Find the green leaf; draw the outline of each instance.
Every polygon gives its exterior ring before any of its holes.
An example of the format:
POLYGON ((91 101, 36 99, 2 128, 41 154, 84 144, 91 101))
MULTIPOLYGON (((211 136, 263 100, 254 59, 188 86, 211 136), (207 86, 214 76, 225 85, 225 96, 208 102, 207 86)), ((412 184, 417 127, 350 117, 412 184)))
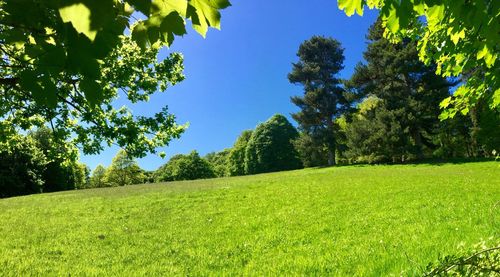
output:
POLYGON ((160 30, 164 33, 168 32, 176 34, 181 36, 185 34, 186 34, 185 23, 185 21, 176 13, 172 13, 170 14, 164 18, 160 26, 160 30))
POLYGON ((57 95, 57 88, 53 81, 47 76, 42 76, 40 79, 40 84, 41 82, 43 97, 42 95, 43 100, 49 108, 56 108, 58 102, 57 95))
POLYGON ((347 16, 352 16, 355 12, 362 17, 363 13, 363 1, 361 0, 338 0, 338 7, 341 11, 343 9, 347 16))
POLYGON ((389 13, 388 14, 384 19, 385 25, 386 23, 386 28, 388 28, 391 33, 396 34, 399 30, 400 26, 396 8, 393 6, 392 5, 389 9, 389 13))
POLYGON ((445 9, 444 5, 436 5, 429 7, 427 10, 426 17, 427 15, 427 20, 429 23, 429 28, 432 29, 443 20, 444 16, 445 9))
POLYGON ((489 68, 494 64, 496 59, 496 55, 492 53, 490 49, 487 44, 484 44, 482 49, 477 53, 477 59, 484 59, 487 66, 489 68))
POLYGON ((49 71, 53 73, 58 73, 62 71, 63 70, 66 63, 66 54, 63 47, 58 47, 54 46, 54 47, 47 48, 47 52, 40 56, 40 66, 48 67, 47 68, 49 71))
POLYGON ((91 24, 91 12, 89 8, 85 5, 81 3, 76 3, 69 6, 64 6, 66 7, 59 8, 59 13, 64 23, 71 23, 76 30, 80 33, 85 35, 92 41, 94 40, 97 34, 97 30, 93 30, 91 24))
POLYGON ((457 44, 459 40, 465 38, 465 31, 463 28, 460 32, 452 33, 450 36, 451 39, 455 45, 457 44))
POLYGON ((450 104, 452 99, 451 96, 446 98, 440 102, 439 106, 444 109, 445 108, 447 108, 450 104))
POLYGON ((499 107, 500 107, 500 88, 496 90, 495 91, 493 94, 492 100, 493 99, 491 107, 493 109, 499 107))
POLYGON ((132 38, 138 45, 140 48, 144 49, 148 46, 149 40, 148 35, 148 31, 143 21, 140 21, 132 27, 132 38))
POLYGON ((142 13, 147 16, 151 15, 150 14, 151 7, 152 5, 151 0, 127 0, 125 1, 134 7, 134 8, 142 13))
POLYGON ((90 105, 94 107, 97 105, 99 105, 102 100, 102 91, 100 86, 96 81, 91 79, 86 78, 82 80, 81 80, 79 84, 79 88, 84 92, 85 96, 85 97, 90 104, 90 105))
POLYGON ((205 37, 209 26, 214 27, 212 28, 220 29, 220 20, 221 16, 218 10, 222 7, 218 2, 222 2, 224 1, 204 0, 192 0, 188 2, 187 12, 186 16, 192 19, 193 27, 198 33, 205 37))
POLYGON ((43 94, 43 90, 39 83, 38 82, 38 77, 35 73, 35 72, 30 70, 26 70, 22 72, 21 72, 19 76, 20 80, 20 85, 22 89, 26 91, 31 93, 32 96, 36 102, 43 105, 44 103, 43 94))

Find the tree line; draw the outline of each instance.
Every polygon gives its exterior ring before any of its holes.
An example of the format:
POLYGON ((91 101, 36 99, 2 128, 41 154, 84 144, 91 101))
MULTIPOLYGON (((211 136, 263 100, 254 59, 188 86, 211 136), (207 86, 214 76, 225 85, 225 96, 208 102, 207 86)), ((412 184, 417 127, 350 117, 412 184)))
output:
POLYGON ((297 53, 298 61, 293 63, 288 78, 291 83, 303 87, 303 95, 291 97, 291 102, 301 109, 290 116, 299 124, 297 129, 282 115, 275 115, 252 130, 243 131, 231 148, 201 156, 195 151, 186 155, 180 154, 173 157, 156 171, 149 172, 140 168, 131 155, 123 150, 119 151, 109 167, 98 166, 91 174, 87 167, 78 162, 78 150, 71 144, 62 144, 53 138, 53 132, 45 127, 24 134, 18 134, 0 148, 0 197, 73 189, 119 186, 152 182, 160 182, 243 175, 295 169, 305 167, 361 163, 398 163, 433 158, 491 157, 496 155, 500 145, 500 112, 496 109, 489 109, 487 103, 478 102, 465 113, 460 113, 452 118, 441 116, 440 102, 453 93, 453 89, 461 83, 460 79, 446 78, 436 74, 436 65, 426 65, 418 59, 417 42, 405 40, 395 44, 384 37, 380 20, 370 28, 367 37, 369 43, 364 54, 365 62, 357 65, 351 78, 344 80, 339 77, 344 62, 343 47, 335 39, 315 36, 301 44, 297 53))

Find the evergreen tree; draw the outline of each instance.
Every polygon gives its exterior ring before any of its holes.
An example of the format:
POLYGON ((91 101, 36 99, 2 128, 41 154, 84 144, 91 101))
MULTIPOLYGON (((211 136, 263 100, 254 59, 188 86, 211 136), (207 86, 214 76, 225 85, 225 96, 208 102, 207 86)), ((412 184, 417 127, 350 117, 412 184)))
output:
POLYGON ((302 110, 291 115, 299 124, 301 130, 309 136, 317 147, 325 146, 328 154, 328 165, 335 165, 336 137, 336 129, 334 120, 345 112, 349 107, 349 102, 341 85, 341 81, 338 77, 338 73, 343 69, 343 62, 344 60, 343 49, 336 39, 314 36, 310 40, 303 42, 300 46, 297 54, 299 61, 293 64, 292 72, 289 73, 288 78, 291 83, 303 85, 304 91, 303 97, 292 97, 290 100, 302 110))
POLYGON ((364 149, 369 152, 364 153, 394 161, 401 161, 412 157, 423 158, 426 150, 429 154, 437 148, 432 139, 439 129, 439 102, 449 95, 449 88, 452 84, 444 78, 435 74, 435 66, 427 66, 419 60, 415 42, 405 41, 398 44, 393 44, 383 37, 383 30, 379 20, 370 29, 367 37, 370 43, 364 54, 367 64, 358 64, 351 79, 347 84, 348 88, 353 88, 358 94, 377 97, 381 101, 361 120, 356 118, 350 128, 350 149, 358 152, 364 149), (354 136, 356 130, 365 134, 360 136, 354 136), (366 119, 371 123, 362 122, 366 119), (374 147, 369 147, 370 141, 374 147))
POLYGON ((318 145, 312 137, 308 134, 304 132, 301 132, 298 137, 298 138, 293 141, 294 146, 297 151, 302 162, 305 167, 311 167, 324 165, 328 163, 327 156, 328 158, 328 151, 325 146, 320 144, 318 145))
POLYGON ((301 168, 302 164, 294 147, 293 142, 298 136, 297 131, 283 115, 276 114, 267 121, 257 126, 248 142, 245 153, 245 170, 247 174, 253 174, 296 169, 301 168))

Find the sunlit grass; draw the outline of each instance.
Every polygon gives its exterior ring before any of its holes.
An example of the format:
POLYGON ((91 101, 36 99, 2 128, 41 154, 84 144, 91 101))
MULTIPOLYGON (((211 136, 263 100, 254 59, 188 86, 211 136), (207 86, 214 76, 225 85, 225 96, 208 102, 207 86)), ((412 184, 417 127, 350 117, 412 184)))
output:
POLYGON ((499 238, 500 224, 499 204, 500 196, 500 168, 498 162, 459 164, 387 166, 355 166, 302 170, 243 177, 77 191, 37 195, 0 200, 0 275, 102 275, 143 275, 180 274, 184 275, 233 274, 322 274, 357 275, 418 274, 422 266, 437 259, 439 254, 453 254, 459 244, 471 245, 488 237, 499 238))

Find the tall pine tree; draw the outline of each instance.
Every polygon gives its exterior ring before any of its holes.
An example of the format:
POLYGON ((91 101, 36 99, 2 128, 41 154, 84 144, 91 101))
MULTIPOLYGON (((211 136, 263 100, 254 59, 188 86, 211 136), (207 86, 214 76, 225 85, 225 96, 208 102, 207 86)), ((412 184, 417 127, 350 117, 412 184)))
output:
POLYGON ((305 95, 292 97, 290 100, 302 110, 291 115, 299 124, 302 131, 309 136, 316 146, 326 146, 328 155, 328 165, 335 165, 336 137, 337 130, 334 120, 346 111, 349 107, 349 102, 346 98, 338 74, 343 68, 344 55, 340 42, 334 39, 317 36, 313 36, 310 40, 303 42, 300 46, 297 54, 299 61, 293 64, 292 72, 289 73, 288 78, 291 83, 303 85, 305 95))

